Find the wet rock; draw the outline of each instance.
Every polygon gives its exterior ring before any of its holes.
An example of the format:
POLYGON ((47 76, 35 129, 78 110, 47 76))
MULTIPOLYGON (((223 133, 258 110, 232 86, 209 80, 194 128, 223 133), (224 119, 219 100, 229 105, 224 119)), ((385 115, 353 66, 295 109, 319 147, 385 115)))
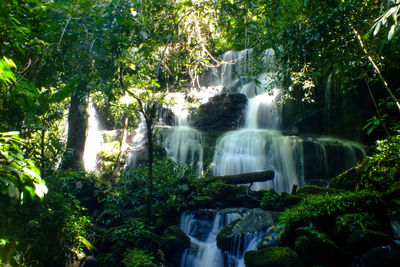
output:
POLYGON ((191 111, 191 118, 194 127, 200 130, 205 131, 227 131, 238 127, 242 125, 243 121, 243 111, 247 103, 247 99, 245 95, 239 94, 222 94, 210 98, 208 102, 199 106, 199 108, 191 111))
POLYGON ((257 249, 260 249, 258 250, 268 247, 277 246, 279 245, 280 235, 283 229, 284 229, 284 225, 280 224, 276 225, 274 225, 270 227, 265 235, 257 245, 257 249))
POLYGON ((390 267, 395 267, 399 266, 400 258, 400 249, 398 246, 390 245, 380 246, 369 250, 358 257, 353 263, 353 267, 383 267, 381 266, 390 267))
POLYGON ((178 266, 180 259, 182 253, 185 248, 190 248, 190 239, 177 225, 172 225, 163 232, 162 237, 161 247, 167 260, 178 266))
POLYGON ((247 238, 249 234, 256 234, 266 230, 269 227, 275 223, 277 218, 277 213, 265 211, 260 209, 253 209, 247 215, 232 222, 220 231, 217 236, 217 246, 221 249, 225 251, 230 251, 236 240, 240 238, 243 240, 247 238))
POLYGON ((304 265, 298 254, 291 249, 287 247, 269 247, 260 250, 254 251, 256 250, 246 252, 244 257, 246 266, 249 267, 294 267, 292 266, 300 267, 304 266, 304 265))

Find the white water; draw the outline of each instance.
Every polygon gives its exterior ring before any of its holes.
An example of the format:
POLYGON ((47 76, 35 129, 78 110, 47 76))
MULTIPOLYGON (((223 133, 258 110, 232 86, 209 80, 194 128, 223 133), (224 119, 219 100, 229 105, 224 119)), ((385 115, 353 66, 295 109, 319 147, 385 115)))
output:
MULTIPOLYGON (((302 161, 302 151, 300 145, 300 139, 296 137, 284 136, 278 131, 281 120, 280 109, 277 103, 279 96, 280 89, 272 86, 280 83, 275 70, 265 72, 254 79, 249 79, 245 77, 252 51, 247 50, 240 52, 227 52, 223 58, 231 62, 224 65, 222 79, 224 86, 234 92, 239 92, 244 94, 249 98, 246 111, 245 128, 225 133, 218 141, 215 150, 213 160, 213 175, 221 175, 236 174, 261 171, 270 169, 275 171, 275 177, 273 181, 264 183, 256 183, 253 189, 274 188, 277 192, 290 191, 292 184, 302 184, 302 170, 298 166, 297 162, 302 161)), ((266 65, 274 64, 272 50, 268 50, 264 61, 266 65)))
POLYGON ((84 167, 86 171, 91 172, 95 171, 97 167, 97 154, 99 151, 102 141, 101 124, 99 119, 98 114, 91 99, 87 108, 88 118, 88 126, 85 145, 84 154, 83 159, 84 157, 84 167))
POLYGON ((190 236, 191 242, 191 249, 187 249, 183 254, 181 261, 181 267, 215 267, 226 266, 225 262, 230 266, 245 267, 243 257, 245 252, 251 249, 255 249, 257 244, 263 236, 263 233, 259 232, 253 233, 248 233, 235 239, 234 243, 232 245, 232 251, 229 251, 225 259, 222 251, 216 247, 216 237, 219 231, 233 221, 245 215, 247 212, 232 212, 216 212, 214 217, 207 237, 200 240, 194 236, 196 233, 196 224, 200 225, 208 222, 195 218, 195 214, 192 212, 184 212, 181 217, 180 222, 180 226, 183 231, 190 236))

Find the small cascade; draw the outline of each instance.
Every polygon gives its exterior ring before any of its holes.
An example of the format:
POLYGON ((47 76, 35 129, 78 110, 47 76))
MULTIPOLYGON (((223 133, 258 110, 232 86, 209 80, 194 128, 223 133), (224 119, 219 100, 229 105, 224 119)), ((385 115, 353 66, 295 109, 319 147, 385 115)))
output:
POLYGON ((181 262, 181 267, 199 267, 208 266, 212 267, 231 266, 245 266, 243 258, 245 252, 250 249, 255 249, 257 243, 260 241, 264 234, 263 232, 249 233, 237 237, 232 244, 232 249, 225 254, 217 247, 216 238, 219 231, 233 221, 249 213, 246 209, 237 209, 235 210, 225 210, 219 211, 205 210, 201 210, 194 212, 185 211, 182 215, 180 221, 180 226, 183 231, 188 234, 191 240, 191 248, 184 251, 181 262))
POLYGON ((130 152, 128 153, 125 166, 133 169, 137 166, 138 156, 141 155, 146 148, 144 147, 147 141, 147 130, 145 120, 142 114, 139 118, 139 123, 133 138, 128 146, 128 149, 126 149, 130 152))
POLYGON ((97 167, 97 154, 100 148, 102 141, 102 132, 101 134, 102 127, 94 104, 91 99, 87 109, 88 117, 88 127, 85 145, 84 154, 84 167, 86 171, 91 172, 95 171, 97 167))
POLYGON ((262 171, 264 170, 271 169, 275 171, 275 176, 274 180, 263 183, 254 183, 253 190, 274 188, 277 192, 289 191, 293 184, 300 184, 302 177, 302 169, 297 166, 296 162, 301 161, 302 157, 301 144, 299 138, 295 137, 281 135, 278 131, 259 129, 240 129, 242 130, 233 131, 226 133, 218 142, 215 150, 213 162, 214 162, 213 175, 223 175, 262 171))
POLYGON ((257 249, 257 245, 264 236, 266 232, 256 232, 252 233, 245 233, 247 234, 236 236, 232 245, 232 250, 228 253, 227 254, 225 261, 227 262, 226 266, 243 267, 245 267, 244 260, 244 256, 245 252, 251 250, 255 250, 257 249))

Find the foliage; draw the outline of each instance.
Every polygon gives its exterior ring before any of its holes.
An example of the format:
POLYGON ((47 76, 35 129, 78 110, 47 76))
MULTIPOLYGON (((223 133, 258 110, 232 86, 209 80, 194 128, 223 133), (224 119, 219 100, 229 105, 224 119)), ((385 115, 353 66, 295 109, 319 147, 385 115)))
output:
POLYGON ((399 182, 400 174, 400 169, 398 163, 400 159, 399 153, 400 149, 400 134, 377 142, 376 152, 371 156, 364 159, 361 164, 332 179, 330 183, 330 187, 343 188, 349 190, 359 189, 357 190, 367 189, 379 192, 384 192, 388 190, 399 182))
POLYGON ((131 249, 133 250, 128 250, 128 252, 124 259, 122 261, 126 267, 154 267, 158 266, 152 262, 154 262, 154 258, 151 254, 144 250, 138 249, 131 249))
POLYGON ((398 0, 391 0, 391 7, 385 11, 385 13, 380 16, 376 21, 376 22, 373 27, 374 31, 374 35, 378 34, 380 30, 381 26, 388 26, 388 19, 392 18, 393 22, 388 33, 387 37, 389 41, 392 39, 395 34, 398 27, 399 27, 398 23, 398 19, 400 15, 399 10, 400 12, 400 1, 398 0))
POLYGON ((100 241, 100 249, 103 251, 99 261, 101 265, 114 266, 118 266, 120 260, 121 261, 126 264, 134 264, 134 262, 128 262, 138 256, 137 260, 152 260, 152 257, 147 257, 150 255, 141 249, 144 249, 156 252, 159 247, 159 237, 152 232, 153 228, 146 225, 142 219, 138 218, 130 218, 123 224, 111 228, 102 235, 100 241), (126 255, 129 254, 131 248, 140 249, 137 255, 134 255, 134 251, 130 256, 126 255))
MULTIPOLYGON (((155 205, 164 205, 163 209, 168 210, 168 206, 180 211, 194 204, 196 200, 196 195, 199 190, 199 182, 195 171, 185 165, 175 162, 170 159, 157 159, 154 165, 154 182, 153 180, 154 189, 153 196, 155 205)), ((141 210, 145 202, 145 197, 148 190, 147 183, 147 169, 144 165, 137 168, 126 172, 121 176, 120 180, 116 185, 112 193, 108 194, 106 201, 106 210, 98 219, 99 222, 108 225, 112 225, 119 221, 119 223, 130 216, 141 214, 141 210)))
POLYGON ((1 193, 6 194, 10 197, 22 202, 25 200, 25 195, 29 194, 32 198, 36 196, 42 198, 47 192, 47 188, 44 182, 40 176, 40 172, 32 160, 25 158, 21 149, 25 142, 19 138, 18 132, 9 132, 7 133, 0 133, 0 179, 1 193))
POLYGON ((316 195, 303 199, 300 204, 292 208, 286 209, 280 217, 280 221, 283 223, 288 223, 292 221, 302 219, 311 221, 319 217, 328 216, 335 216, 342 214, 367 210, 378 205, 380 201, 377 194, 367 190, 363 190, 358 192, 346 192, 333 195, 316 195))
POLYGON ((50 190, 41 201, 36 200, 26 201, 21 205, 10 204, 4 197, 0 197, 0 203, 3 211, 0 216, 0 236, 3 241, 0 247, 0 262, 18 266, 58 266, 63 265, 67 261, 69 257, 73 258, 79 256, 82 251, 88 252, 93 248, 91 244, 93 239, 88 227, 91 221, 90 217, 87 216, 84 208, 73 192, 76 186, 75 176, 79 181, 79 175, 75 173, 54 173, 45 179, 50 190), (71 183, 74 179, 75 183, 71 183))

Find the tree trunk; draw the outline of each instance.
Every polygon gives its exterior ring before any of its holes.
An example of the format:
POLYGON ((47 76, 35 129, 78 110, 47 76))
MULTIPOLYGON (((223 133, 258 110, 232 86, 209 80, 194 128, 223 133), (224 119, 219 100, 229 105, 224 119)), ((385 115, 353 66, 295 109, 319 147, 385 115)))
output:
POLYGON ((71 102, 69 110, 68 121, 68 133, 66 150, 63 157, 60 169, 84 169, 84 162, 83 157, 85 145, 86 138, 87 122, 87 105, 88 105, 85 91, 86 88, 86 83, 82 89, 83 85, 75 91, 71 98, 71 102))
POLYGON ((150 220, 152 213, 152 205, 153 183, 153 167, 154 157, 153 150, 154 152, 153 135, 153 131, 154 111, 154 107, 149 105, 147 114, 145 114, 146 125, 147 131, 147 136, 148 158, 148 190, 146 198, 146 208, 147 216, 150 220))

